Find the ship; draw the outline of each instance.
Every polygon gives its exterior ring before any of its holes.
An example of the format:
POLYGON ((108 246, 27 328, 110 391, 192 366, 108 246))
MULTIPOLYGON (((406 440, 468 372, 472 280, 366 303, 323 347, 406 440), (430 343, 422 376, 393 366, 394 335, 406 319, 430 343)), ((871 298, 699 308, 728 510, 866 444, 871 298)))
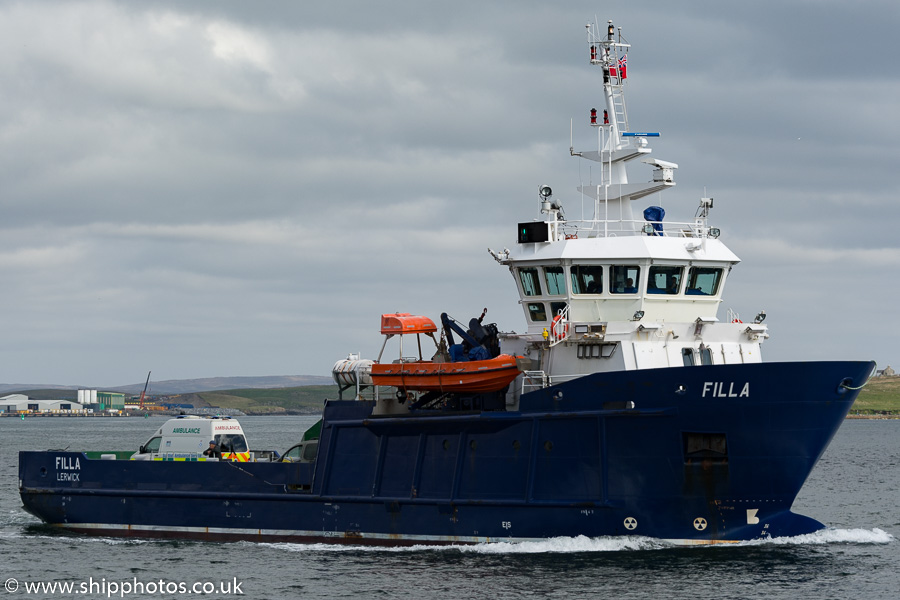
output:
POLYGON ((674 187, 677 164, 651 157, 650 144, 660 133, 632 129, 625 103, 630 45, 613 23, 587 25, 586 69, 595 70, 602 108, 584 111, 591 148, 568 153, 593 165, 591 180, 579 187, 582 218, 569 217, 549 185, 537 185, 536 219, 519 221, 509 247, 489 250, 494 260, 511 274, 526 323, 521 332, 503 331, 480 316, 464 324, 443 314, 441 332, 430 318, 401 313, 381 316, 386 342, 429 333, 437 348, 405 358, 409 348, 368 360, 352 354, 334 364, 339 397, 327 400, 320 419, 285 456, 254 452, 247 461, 175 459, 129 460, 130 452, 22 451, 19 456, 19 490, 25 509, 49 525, 91 535, 391 545, 521 542, 561 537, 643 536, 691 546, 807 534, 825 527, 819 520, 792 512, 793 502, 875 367, 871 361, 763 362, 760 348, 769 336, 765 310, 746 320, 721 308, 725 286, 739 260, 709 221, 714 199, 701 197, 692 218, 672 222, 654 199, 674 187), (447 364, 463 373, 478 372, 477 362, 502 357, 504 376, 483 385, 437 381, 447 364), (628 168, 642 166, 645 177, 629 180, 628 168))

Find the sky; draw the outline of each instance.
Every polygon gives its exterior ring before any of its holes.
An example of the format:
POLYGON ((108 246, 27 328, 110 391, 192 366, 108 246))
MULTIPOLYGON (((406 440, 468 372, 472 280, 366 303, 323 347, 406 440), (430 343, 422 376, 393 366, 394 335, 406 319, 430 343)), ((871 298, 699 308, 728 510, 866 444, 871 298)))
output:
MULTIPOLYGON (((768 361, 862 359, 900 368, 900 166, 900 3, 884 1, 624 2, 469 1, 151 2, 0 0, 0 382, 108 387, 157 380, 228 376, 330 375, 333 363, 353 352, 374 359, 381 345, 380 314, 397 311, 466 321, 488 307, 486 320, 509 332, 526 329, 512 276, 486 252, 515 244, 515 223, 538 217, 538 185, 549 184, 571 218, 581 213, 578 185, 589 167, 569 155, 571 121, 576 150, 596 147, 587 111, 602 104, 599 70, 588 65, 585 23, 612 19, 628 41, 628 115, 633 130, 661 132, 652 156, 677 163, 676 187, 655 199, 673 220, 690 221, 702 195, 716 198, 709 222, 742 260, 729 277, 719 319, 729 307, 746 319, 765 309, 771 336, 762 349, 768 361)), ((647 175, 639 164, 629 170, 633 182, 647 175)))

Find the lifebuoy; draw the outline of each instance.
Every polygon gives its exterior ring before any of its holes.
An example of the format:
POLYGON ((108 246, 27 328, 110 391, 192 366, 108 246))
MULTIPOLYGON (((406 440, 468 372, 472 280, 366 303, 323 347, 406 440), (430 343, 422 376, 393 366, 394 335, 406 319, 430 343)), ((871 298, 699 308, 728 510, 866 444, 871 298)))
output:
POLYGON ((734 323, 743 323, 743 321, 739 319, 735 319, 731 322, 734 323))
POLYGON ((558 315, 553 318, 550 330, 551 332, 551 336, 557 341, 564 339, 568 336, 569 325, 567 321, 562 318, 562 315, 558 315))

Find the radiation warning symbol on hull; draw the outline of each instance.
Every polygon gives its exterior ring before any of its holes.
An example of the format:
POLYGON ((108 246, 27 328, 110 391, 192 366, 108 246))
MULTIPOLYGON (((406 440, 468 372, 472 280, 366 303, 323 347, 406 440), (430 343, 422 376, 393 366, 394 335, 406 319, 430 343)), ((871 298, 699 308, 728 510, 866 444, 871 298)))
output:
POLYGON ((701 531, 705 530, 707 527, 707 522, 705 518, 699 517, 692 522, 696 530, 701 531))
POLYGON ((632 530, 636 529, 637 525, 637 523, 636 519, 632 517, 629 517, 624 520, 624 525, 628 530, 632 530))

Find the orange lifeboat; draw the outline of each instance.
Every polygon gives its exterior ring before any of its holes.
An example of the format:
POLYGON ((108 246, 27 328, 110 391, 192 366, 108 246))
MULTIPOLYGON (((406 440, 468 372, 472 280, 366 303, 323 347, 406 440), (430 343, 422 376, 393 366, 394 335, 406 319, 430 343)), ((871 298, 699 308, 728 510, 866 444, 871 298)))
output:
POLYGON ((422 359, 421 341, 418 334, 426 334, 438 345, 433 335, 439 330, 431 319, 406 313, 382 314, 381 333, 386 336, 386 341, 396 335, 416 334, 419 357, 412 360, 402 358, 402 336, 401 341, 401 359, 393 363, 377 362, 371 365, 371 378, 374 385, 395 387, 404 390, 449 393, 484 393, 500 391, 512 382, 520 372, 516 357, 505 354, 482 360, 456 361, 432 361, 422 359))
POLYGON ((421 361, 382 364, 376 363, 371 366, 371 378, 376 385, 390 386, 410 390, 467 393, 487 393, 501 390, 512 382, 520 372, 515 357, 507 354, 502 354, 496 357, 485 360, 461 362, 443 362, 421 361))
POLYGON ((381 321, 381 333, 390 337, 394 335, 411 334, 417 334, 424 333, 430 336, 437 331, 437 327, 433 321, 427 317, 412 315, 409 313, 394 313, 390 314, 383 314, 381 321))

